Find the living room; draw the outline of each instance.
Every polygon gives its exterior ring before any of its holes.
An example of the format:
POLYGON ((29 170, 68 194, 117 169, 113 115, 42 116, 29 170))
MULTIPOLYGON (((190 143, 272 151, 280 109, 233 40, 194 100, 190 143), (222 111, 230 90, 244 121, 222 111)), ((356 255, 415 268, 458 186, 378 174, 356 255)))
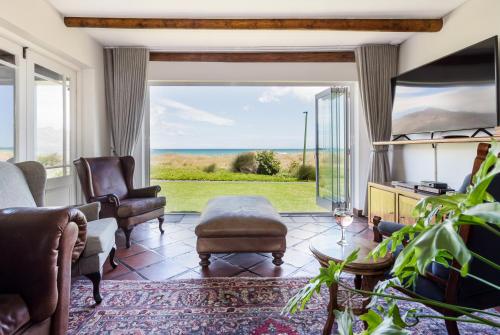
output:
MULTIPOLYGON (((2 2, 0 17, 0 318, 0 334, 471 334, 496 334, 500 328, 500 304, 498 242, 499 207, 499 60, 498 45, 500 4, 497 0, 396 1, 317 1, 215 1, 208 6, 202 0, 175 1, 19 0, 2 2), (232 148, 219 141, 217 149, 240 149, 259 154, 270 149, 286 149, 299 157, 308 154, 298 165, 314 164, 315 180, 306 184, 316 199, 305 199, 301 192, 266 195, 247 179, 239 191, 221 191, 186 209, 192 189, 172 194, 171 184, 183 191, 182 180, 159 181, 151 175, 152 140, 166 150, 205 149, 231 124, 241 144, 250 122, 215 101, 210 106, 194 94, 180 104, 169 97, 165 130, 152 134, 150 87, 163 87, 187 96, 191 87, 216 87, 236 99, 238 88, 261 88, 276 105, 260 112, 238 105, 245 114, 278 129, 294 128, 294 139, 282 145, 259 139, 232 148), (302 113, 302 104, 287 120, 263 116, 280 106, 278 93, 295 88, 324 87, 309 98, 308 116, 302 113), (174 126, 191 127, 193 133, 209 120, 212 126, 205 139, 182 145, 182 133, 165 133, 174 126), (311 207, 280 207, 280 201, 290 198, 292 203, 317 202, 311 207), (185 200, 171 199, 181 193, 185 200)), ((244 178, 283 178, 291 176, 257 174, 270 167, 258 160, 244 178)))

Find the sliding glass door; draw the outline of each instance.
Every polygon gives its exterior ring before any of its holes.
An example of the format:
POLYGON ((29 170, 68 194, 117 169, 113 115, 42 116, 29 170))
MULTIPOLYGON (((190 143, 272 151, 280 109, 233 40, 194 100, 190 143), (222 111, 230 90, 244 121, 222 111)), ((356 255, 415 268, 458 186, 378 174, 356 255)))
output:
POLYGON ((318 205, 329 210, 339 207, 350 207, 350 170, 349 155, 350 151, 349 130, 349 87, 345 86, 338 86, 326 90, 316 95, 316 167, 317 171, 316 186, 316 197, 318 205))

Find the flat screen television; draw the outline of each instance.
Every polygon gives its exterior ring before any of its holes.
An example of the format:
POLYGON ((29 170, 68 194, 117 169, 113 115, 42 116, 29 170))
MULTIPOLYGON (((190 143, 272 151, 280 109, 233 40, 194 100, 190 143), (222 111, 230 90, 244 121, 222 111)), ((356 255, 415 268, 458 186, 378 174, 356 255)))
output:
POLYGON ((410 134, 472 129, 491 128, 499 125, 499 99, 500 95, 498 73, 498 40, 496 36, 476 44, 393 78, 392 83, 393 108, 392 113, 392 132, 393 136, 410 134))

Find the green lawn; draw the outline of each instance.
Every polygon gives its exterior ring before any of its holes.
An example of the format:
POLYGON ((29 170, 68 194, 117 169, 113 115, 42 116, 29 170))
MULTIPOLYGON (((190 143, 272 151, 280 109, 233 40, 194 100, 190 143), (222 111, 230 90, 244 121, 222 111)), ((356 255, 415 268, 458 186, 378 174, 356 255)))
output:
POLYGON ((179 168, 171 167, 167 167, 160 165, 152 165, 151 179, 166 180, 186 180, 209 181, 251 181, 274 182, 286 182, 297 181, 297 178, 282 174, 274 175, 248 174, 233 172, 223 169, 218 169, 213 172, 206 172, 198 168, 185 167, 179 168))
POLYGON ((167 212, 190 211, 201 211, 208 200, 214 197, 224 195, 260 195, 268 198, 279 212, 311 212, 326 211, 322 208, 317 206, 315 202, 315 182, 297 183, 286 182, 282 183, 258 182, 224 182, 188 181, 182 182, 154 181, 151 183, 160 185, 162 189, 161 194, 167 197, 167 212))

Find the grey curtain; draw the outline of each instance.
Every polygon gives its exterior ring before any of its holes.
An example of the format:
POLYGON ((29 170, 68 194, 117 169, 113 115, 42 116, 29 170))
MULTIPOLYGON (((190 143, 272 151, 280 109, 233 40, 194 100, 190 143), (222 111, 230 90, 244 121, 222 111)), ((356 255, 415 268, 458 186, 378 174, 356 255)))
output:
MULTIPOLYGON (((356 48, 355 54, 362 104, 367 127, 369 140, 372 147, 369 165, 368 181, 373 182, 386 182, 390 180, 390 169, 388 157, 388 146, 373 146, 372 142, 390 140, 391 134, 391 112, 392 108, 391 85, 391 78, 397 75, 398 55, 398 47, 391 45, 367 45, 356 48)), ((365 198, 364 214, 367 215, 367 202, 365 198)))
POLYGON ((112 153, 117 156, 131 155, 138 139, 144 114, 145 100, 147 96, 147 76, 149 60, 149 50, 144 48, 106 48, 104 51, 104 63, 106 107, 111 133, 112 147, 112 153))

